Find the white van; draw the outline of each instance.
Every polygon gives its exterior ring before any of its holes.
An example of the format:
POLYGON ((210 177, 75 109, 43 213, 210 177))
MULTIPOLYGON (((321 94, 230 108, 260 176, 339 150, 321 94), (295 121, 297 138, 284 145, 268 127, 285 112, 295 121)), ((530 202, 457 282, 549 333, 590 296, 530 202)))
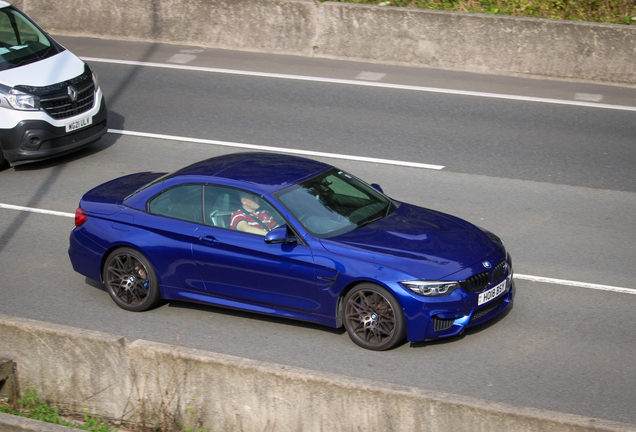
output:
POLYGON ((51 158, 75 151, 88 145, 102 137, 107 131, 107 114, 105 102, 96 77, 88 65, 59 44, 17 8, 0 0, 0 168, 51 158))

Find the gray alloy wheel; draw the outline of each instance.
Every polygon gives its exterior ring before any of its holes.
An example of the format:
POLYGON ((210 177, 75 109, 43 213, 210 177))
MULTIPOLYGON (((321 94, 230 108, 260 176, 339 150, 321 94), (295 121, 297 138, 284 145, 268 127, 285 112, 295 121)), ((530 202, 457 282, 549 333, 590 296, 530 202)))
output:
POLYGON ((343 319, 345 328, 353 342, 364 348, 377 351, 391 349, 403 341, 406 334, 406 328, 404 316, 398 302, 385 288, 369 283, 365 283, 355 287, 345 296, 344 301, 343 319))
POLYGON ((108 293, 118 306, 126 310, 138 312, 148 310, 157 304, 161 298, 156 275, 153 268, 142 254, 132 248, 121 248, 112 252, 106 260, 103 272, 103 279, 108 293))

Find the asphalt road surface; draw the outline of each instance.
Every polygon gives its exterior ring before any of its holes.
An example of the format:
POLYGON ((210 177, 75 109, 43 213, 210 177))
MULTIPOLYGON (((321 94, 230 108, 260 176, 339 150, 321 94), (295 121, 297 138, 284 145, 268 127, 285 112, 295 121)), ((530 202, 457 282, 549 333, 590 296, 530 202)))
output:
POLYGON ((109 133, 101 141, 73 155, 0 172, 0 313, 238 356, 507 403, 636 424, 636 350, 634 346, 636 297, 636 88, 492 76, 371 64, 246 53, 179 46, 59 37, 64 45, 87 59, 98 75, 109 105, 109 133), (252 146, 267 146, 290 152, 317 152, 317 157, 382 186, 394 198, 457 215, 503 236, 515 263, 517 294, 513 310, 494 321, 448 340, 403 345, 389 352, 370 352, 354 345, 343 330, 212 307, 171 302, 147 313, 130 313, 117 308, 100 285, 73 272, 66 252, 75 209, 82 194, 95 185, 125 174, 142 171, 171 171, 204 158, 248 149, 252 146), (10 209, 8 205, 56 211, 61 214, 42 214, 10 209), (428 169, 400 163, 436 164, 440 169, 428 169), (552 283, 535 281, 547 277, 552 283))

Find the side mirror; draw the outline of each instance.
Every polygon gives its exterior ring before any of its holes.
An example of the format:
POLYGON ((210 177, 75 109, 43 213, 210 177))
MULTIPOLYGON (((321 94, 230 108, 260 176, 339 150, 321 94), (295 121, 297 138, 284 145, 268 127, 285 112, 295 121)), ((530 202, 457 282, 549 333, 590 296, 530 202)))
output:
POLYGON ((374 183, 370 185, 372 186, 372 187, 382 193, 384 193, 380 185, 375 183, 374 183))
POLYGON ((293 236, 289 235, 287 225, 281 225, 267 233, 265 237, 265 243, 270 244, 283 244, 296 243, 297 239, 293 236))

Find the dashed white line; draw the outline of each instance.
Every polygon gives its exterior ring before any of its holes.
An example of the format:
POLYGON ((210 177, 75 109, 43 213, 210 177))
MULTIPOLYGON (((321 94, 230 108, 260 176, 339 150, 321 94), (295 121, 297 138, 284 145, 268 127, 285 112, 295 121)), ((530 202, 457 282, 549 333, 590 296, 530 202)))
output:
POLYGON ((592 102, 599 102, 603 99, 603 95, 601 94, 576 93, 575 94, 575 100, 585 101, 592 102))
POLYGON ((356 77, 356 79, 361 80, 374 81, 378 81, 385 77, 387 75, 383 73, 369 72, 364 71, 359 73, 356 77))
POLYGON ((192 54, 178 53, 170 57, 167 61, 171 63, 185 64, 197 58, 197 56, 192 54))
MULTIPOLYGON (((515 273, 514 278, 520 280, 527 280, 532 282, 545 283, 568 286, 612 292, 636 295, 636 289, 617 287, 607 285, 593 284, 589 283, 558 279, 527 275, 515 273)), ((0 208, 34 213, 57 216, 72 218, 76 216, 72 213, 63 212, 27 207, 0 203, 0 208)))
POLYGON ((109 129, 108 132, 115 134, 176 141, 239 148, 249 149, 263 151, 270 151, 307 156, 331 158, 380 164, 392 165, 435 170, 442 170, 445 166, 404 161, 374 158, 313 151, 260 145, 245 143, 241 143, 184 137, 142 132, 109 129))
POLYGON ((173 64, 122 60, 87 57, 82 57, 84 61, 103 63, 171 69, 249 76, 273 78, 337 84, 342 84, 423 92, 491 98, 496 99, 543 103, 572 106, 598 108, 636 112, 636 107, 606 104, 584 101, 555 99, 481 92, 460 90, 385 83, 362 80, 352 80, 273 73, 215 68, 173 64))

